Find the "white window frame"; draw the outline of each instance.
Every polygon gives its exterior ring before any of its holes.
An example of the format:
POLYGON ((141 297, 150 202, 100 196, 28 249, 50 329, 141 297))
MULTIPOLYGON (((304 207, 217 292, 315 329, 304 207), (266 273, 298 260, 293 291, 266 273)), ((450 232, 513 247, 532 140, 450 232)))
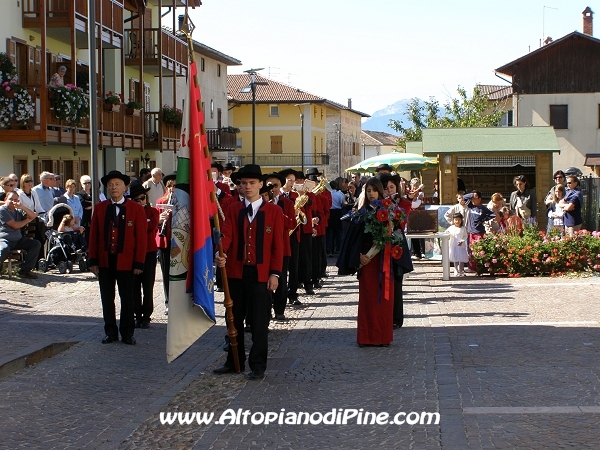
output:
POLYGON ((270 117, 279 117, 279 105, 269 105, 269 113, 270 117))

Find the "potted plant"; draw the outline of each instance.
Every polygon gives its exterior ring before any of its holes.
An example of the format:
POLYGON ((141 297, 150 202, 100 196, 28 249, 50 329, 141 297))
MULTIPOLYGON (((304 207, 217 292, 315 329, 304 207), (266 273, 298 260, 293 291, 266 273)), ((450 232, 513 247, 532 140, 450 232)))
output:
POLYGON ((21 127, 26 125, 29 120, 34 117, 35 112, 33 104, 32 98, 27 89, 17 83, 17 78, 16 77, 3 81, 0 85, 0 128, 9 128, 16 123, 21 127))
POLYGON ((236 127, 230 126, 226 126, 228 127, 221 127, 220 131, 231 133, 239 133, 240 131, 240 129, 236 127))
POLYGON ((55 94, 53 102, 54 108, 54 114, 58 119, 63 121, 72 126, 79 126, 83 121, 89 117, 89 99, 88 94, 83 91, 80 87, 70 84, 65 85, 67 86, 55 88, 55 94))
POLYGON ((114 93, 110 91, 105 95, 104 106, 104 111, 112 111, 116 112, 120 111, 120 106, 122 99, 122 95, 114 93))
POLYGON ((17 78, 16 74, 17 74, 16 68, 6 53, 0 52, 0 83, 3 83, 7 81, 10 81, 17 78))
POLYGON ((181 127, 183 116, 182 110, 175 107, 171 107, 167 105, 163 105, 162 112, 163 122, 168 125, 172 125, 176 127, 181 127))
POLYGON ((126 105, 126 114, 132 116, 139 116, 141 112, 144 108, 142 103, 134 99, 130 98, 128 101, 126 105))

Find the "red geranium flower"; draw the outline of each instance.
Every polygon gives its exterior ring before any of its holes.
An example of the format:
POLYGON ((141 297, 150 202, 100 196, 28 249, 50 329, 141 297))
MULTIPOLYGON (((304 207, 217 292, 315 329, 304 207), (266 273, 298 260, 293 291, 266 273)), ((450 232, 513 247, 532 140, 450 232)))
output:
POLYGON ((398 259, 401 257, 403 253, 403 249, 399 246, 393 246, 391 250, 391 254, 392 258, 397 259, 398 259))
POLYGON ((394 220, 398 222, 404 222, 405 220, 405 214, 403 210, 398 208, 394 210, 394 220))
POLYGON ((382 203, 383 207, 388 208, 394 203, 390 200, 391 199, 386 198, 382 200, 382 203))
POLYGON ((385 222, 389 219, 389 215, 388 211, 384 209, 381 209, 377 211, 376 216, 377 214, 377 219, 381 222, 385 222))

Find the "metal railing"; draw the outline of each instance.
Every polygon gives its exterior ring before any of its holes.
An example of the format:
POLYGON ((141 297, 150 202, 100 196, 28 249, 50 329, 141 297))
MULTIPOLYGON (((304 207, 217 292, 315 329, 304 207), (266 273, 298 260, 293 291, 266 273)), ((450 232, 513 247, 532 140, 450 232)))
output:
POLYGON ((214 150, 235 150, 236 146, 236 133, 221 130, 217 129, 213 129, 207 128, 206 130, 209 149, 214 150))
POLYGON ((594 178, 590 175, 589 177, 584 177, 580 178, 580 188, 583 195, 582 214, 583 224, 582 228, 592 231, 596 231, 600 229, 600 178, 594 178))

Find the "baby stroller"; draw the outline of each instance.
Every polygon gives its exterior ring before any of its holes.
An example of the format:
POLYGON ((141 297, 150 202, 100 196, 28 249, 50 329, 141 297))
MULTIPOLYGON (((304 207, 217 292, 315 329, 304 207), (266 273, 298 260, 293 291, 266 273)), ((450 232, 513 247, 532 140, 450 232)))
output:
POLYGON ((39 259, 38 266, 40 271, 45 272, 52 268, 56 268, 62 274, 67 273, 72 273, 74 264, 77 263, 81 272, 88 271, 87 258, 85 242, 78 232, 67 232, 59 233, 57 229, 64 215, 69 214, 73 214, 71 207, 65 204, 57 204, 49 211, 47 226, 50 228, 45 232, 47 239, 45 249, 45 258, 39 259))

